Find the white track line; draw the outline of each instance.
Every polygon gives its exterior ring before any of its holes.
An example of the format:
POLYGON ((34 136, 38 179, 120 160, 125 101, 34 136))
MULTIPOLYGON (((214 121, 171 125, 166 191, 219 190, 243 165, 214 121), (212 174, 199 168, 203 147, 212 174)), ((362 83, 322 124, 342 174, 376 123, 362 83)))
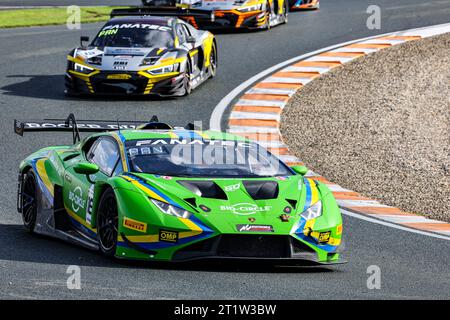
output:
POLYGON ((381 220, 364 215, 357 214, 349 211, 344 208, 341 208, 341 212, 345 215, 356 218, 362 220, 378 224, 396 229, 409 232, 418 234, 432 237, 450 241, 450 236, 448 236, 437 234, 430 232, 420 230, 411 228, 393 223, 387 221, 381 220))
POLYGON ((240 99, 236 104, 236 105, 243 106, 261 106, 280 107, 284 107, 286 103, 282 101, 274 100, 256 100, 240 99))

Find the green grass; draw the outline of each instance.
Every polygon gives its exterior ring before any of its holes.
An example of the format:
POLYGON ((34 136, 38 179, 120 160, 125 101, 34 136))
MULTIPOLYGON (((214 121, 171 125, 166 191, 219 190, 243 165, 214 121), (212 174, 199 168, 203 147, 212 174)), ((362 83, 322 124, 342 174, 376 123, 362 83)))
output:
MULTIPOLYGON (((0 28, 26 27, 31 26, 58 25, 66 24, 67 20, 70 15, 67 12, 66 8, 59 8, 26 9, 8 10, 0 10, 0 28)), ((104 21, 109 20, 109 14, 113 8, 120 8, 118 7, 81 7, 81 23, 104 21)))

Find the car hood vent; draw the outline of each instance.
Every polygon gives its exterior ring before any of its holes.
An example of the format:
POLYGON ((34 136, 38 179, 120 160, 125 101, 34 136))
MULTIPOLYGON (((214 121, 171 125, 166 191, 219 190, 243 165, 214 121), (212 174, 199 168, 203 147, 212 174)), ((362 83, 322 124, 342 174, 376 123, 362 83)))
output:
POLYGON ((279 190, 278 183, 274 181, 261 181, 249 180, 247 181, 243 181, 243 184, 247 191, 250 196, 255 200, 259 200, 276 199, 278 196, 279 190))
POLYGON ((186 198, 183 200, 187 202, 194 207, 197 207, 196 200, 195 198, 186 198))
POLYGON ((223 190, 213 181, 193 181, 181 180, 177 182, 186 188, 198 196, 205 198, 210 198, 222 200, 228 200, 227 196, 223 190))

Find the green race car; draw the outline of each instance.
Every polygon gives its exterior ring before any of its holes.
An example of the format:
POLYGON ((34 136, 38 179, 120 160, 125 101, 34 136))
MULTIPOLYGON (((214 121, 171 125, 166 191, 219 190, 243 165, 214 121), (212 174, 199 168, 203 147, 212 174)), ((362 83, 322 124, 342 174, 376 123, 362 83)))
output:
POLYGON ((192 125, 182 128, 173 128, 154 117, 151 121, 138 123, 119 122, 76 121, 72 114, 67 120, 15 121, 15 132, 22 135, 27 131, 72 131, 74 145, 47 147, 32 154, 21 162, 19 170, 18 208, 27 231, 59 238, 118 258, 163 261, 181 261, 210 258, 231 259, 260 259, 284 263, 331 264, 344 262, 340 257, 342 230, 342 218, 336 200, 326 185, 305 176, 307 169, 303 167, 289 167, 259 145, 244 138, 226 133, 194 130, 192 125), (93 132, 90 136, 80 140, 80 131, 93 132))

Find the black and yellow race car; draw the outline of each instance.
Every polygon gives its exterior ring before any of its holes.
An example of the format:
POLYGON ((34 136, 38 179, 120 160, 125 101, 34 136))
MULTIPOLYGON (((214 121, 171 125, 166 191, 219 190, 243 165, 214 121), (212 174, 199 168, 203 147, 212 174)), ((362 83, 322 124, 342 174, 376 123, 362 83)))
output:
MULTIPOLYGON (((112 12, 113 18, 104 25, 91 43, 87 46, 81 46, 71 51, 67 58, 68 62, 65 78, 66 93, 70 95, 89 94, 108 94, 178 96, 189 94, 192 90, 208 79, 215 76, 217 69, 217 47, 214 35, 207 31, 198 30, 191 25, 176 17, 169 17, 142 15, 138 12, 121 11, 117 9, 112 12)), ((90 40, 86 37, 82 37, 81 42, 90 40)))

